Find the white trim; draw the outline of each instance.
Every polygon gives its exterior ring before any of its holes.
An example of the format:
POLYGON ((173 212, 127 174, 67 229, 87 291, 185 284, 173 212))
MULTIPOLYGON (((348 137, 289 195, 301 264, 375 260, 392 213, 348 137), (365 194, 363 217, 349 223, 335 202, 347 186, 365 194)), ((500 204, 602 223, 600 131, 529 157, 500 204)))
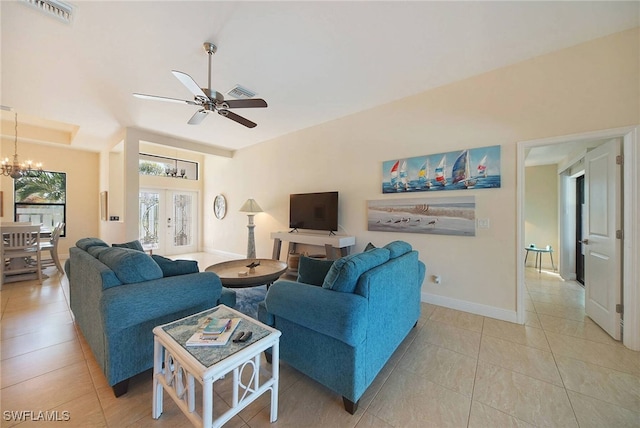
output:
POLYGON ((524 282, 525 274, 525 267, 523 261, 524 235, 524 224, 525 202, 524 192, 525 186, 525 172, 524 161, 526 158, 527 146, 519 142, 517 146, 516 179, 517 187, 516 196, 517 222, 516 227, 517 231, 516 242, 516 278, 517 282, 516 287, 516 322, 519 324, 525 324, 526 318, 524 297, 525 293, 525 286, 524 282))
POLYGON ((640 269, 637 262, 640 255, 640 227, 638 227, 640 206, 640 187, 638 183, 640 164, 640 157, 637 147, 639 143, 639 125, 620 128, 534 140, 517 142, 517 249, 516 253, 517 279, 516 310, 518 324, 524 324, 525 316, 524 294, 525 290, 524 279, 524 267, 521 261, 524 257, 524 208, 525 170, 524 163, 528 149, 533 147, 554 144, 559 144, 571 141, 595 140, 613 138, 623 138, 623 151, 625 159, 623 166, 624 231, 623 252, 623 301, 625 305, 623 342, 625 346, 633 350, 640 350, 640 269))
POLYGON ((214 254, 222 256, 222 257, 230 259, 230 260, 235 259, 244 259, 246 258, 246 254, 240 254, 229 252, 223 251, 216 249, 208 247, 205 247, 203 251, 202 252, 214 254))
POLYGON ((430 293, 422 292, 421 295, 421 301, 432 304, 466 312, 488 317, 509 322, 516 323, 516 312, 491 306, 456 299, 430 293))
POLYGON ((625 209, 623 215, 623 229, 624 233, 623 246, 624 259, 623 264, 623 276, 624 280, 623 299, 625 308, 624 319, 623 342, 629 349, 640 350, 640 272, 638 260, 640 260, 640 229, 638 225, 640 221, 640 187, 639 183, 640 155, 637 147, 640 142, 639 127, 634 127, 624 135, 623 144, 624 163, 623 168, 623 197, 625 209))
MULTIPOLYGON (((559 175, 563 173, 581 160, 583 159, 587 152, 586 148, 585 150, 581 150, 578 154, 560 164, 558 168, 558 173, 559 175)), ((579 175, 580 174, 576 174, 573 176, 569 176, 572 178, 579 175)))

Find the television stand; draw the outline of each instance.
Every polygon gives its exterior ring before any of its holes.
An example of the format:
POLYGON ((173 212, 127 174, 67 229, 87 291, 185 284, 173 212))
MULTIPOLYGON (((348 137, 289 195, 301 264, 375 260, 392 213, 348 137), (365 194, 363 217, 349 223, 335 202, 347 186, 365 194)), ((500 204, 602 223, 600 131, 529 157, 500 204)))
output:
POLYGON ((355 245, 355 236, 334 235, 328 235, 308 232, 299 232, 295 233, 287 232, 274 232, 270 234, 274 242, 272 258, 276 260, 280 259, 282 241, 290 242, 287 254, 295 251, 297 244, 303 244, 319 246, 324 246, 326 253, 328 259, 334 259, 348 255, 350 247, 355 245), (339 252, 338 256, 335 255, 339 252))
MULTIPOLYGON (((299 233, 299 231, 298 229, 294 227, 289 231, 290 235, 292 233, 299 233)), ((337 236, 335 232, 333 231, 329 231, 329 236, 333 236, 331 235, 337 236)))

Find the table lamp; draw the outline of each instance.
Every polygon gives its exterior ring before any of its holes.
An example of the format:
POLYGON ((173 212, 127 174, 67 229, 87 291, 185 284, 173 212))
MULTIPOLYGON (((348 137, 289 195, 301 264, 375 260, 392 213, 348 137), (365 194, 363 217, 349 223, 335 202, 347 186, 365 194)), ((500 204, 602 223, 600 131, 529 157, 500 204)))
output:
POLYGON ((253 221, 254 215, 263 211, 254 199, 250 198, 243 204, 239 211, 247 213, 248 217, 248 236, 247 259, 256 258, 254 231, 255 225, 253 221))

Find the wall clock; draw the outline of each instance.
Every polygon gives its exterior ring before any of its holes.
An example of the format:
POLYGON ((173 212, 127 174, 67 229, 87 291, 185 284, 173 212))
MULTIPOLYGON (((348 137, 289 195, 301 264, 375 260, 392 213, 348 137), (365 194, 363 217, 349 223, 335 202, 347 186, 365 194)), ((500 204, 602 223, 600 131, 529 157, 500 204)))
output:
POLYGON ((221 219, 226 215, 226 201, 225 197, 221 194, 220 194, 215 197, 213 207, 216 218, 221 219))

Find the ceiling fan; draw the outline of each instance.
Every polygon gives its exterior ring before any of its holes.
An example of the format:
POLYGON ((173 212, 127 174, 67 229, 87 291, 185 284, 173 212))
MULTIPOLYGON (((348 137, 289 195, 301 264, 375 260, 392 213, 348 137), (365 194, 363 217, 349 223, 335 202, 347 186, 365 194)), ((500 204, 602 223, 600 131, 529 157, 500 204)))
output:
POLYGON ((188 124, 195 125, 201 123, 204 118, 211 112, 216 112, 220 115, 243 125, 249 128, 255 128, 257 124, 237 114, 230 111, 230 109, 239 108, 262 108, 267 107, 266 101, 258 98, 246 99, 225 100, 223 95, 215 90, 211 89, 211 63, 212 55, 217 51, 217 47, 212 43, 206 42, 202 45, 209 56, 209 67, 208 88, 202 88, 187 74, 173 69, 172 73, 194 96, 194 100, 184 100, 158 96, 135 93, 133 95, 138 98, 144 99, 164 101, 197 106, 202 107, 189 119, 188 124))

